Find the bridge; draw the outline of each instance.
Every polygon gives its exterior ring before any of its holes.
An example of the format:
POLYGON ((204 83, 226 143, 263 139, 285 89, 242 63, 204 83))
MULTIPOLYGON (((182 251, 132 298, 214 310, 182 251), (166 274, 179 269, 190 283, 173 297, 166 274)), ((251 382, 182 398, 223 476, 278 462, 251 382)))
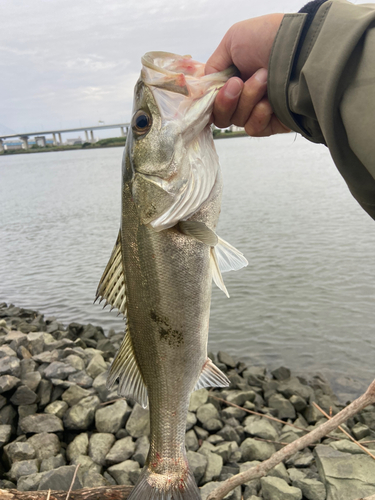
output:
POLYGON ((28 140, 30 136, 38 137, 40 139, 45 139, 45 135, 53 135, 53 145, 63 144, 61 134, 84 131, 86 142, 95 142, 94 133, 95 130, 112 129, 120 128, 121 136, 126 137, 130 123, 117 123, 117 124, 89 126, 69 129, 55 129, 42 131, 5 135, 0 135, 0 151, 3 151, 3 142, 5 139, 18 138, 23 142, 24 149, 28 149, 28 140), (90 132, 90 138, 88 137, 90 132))

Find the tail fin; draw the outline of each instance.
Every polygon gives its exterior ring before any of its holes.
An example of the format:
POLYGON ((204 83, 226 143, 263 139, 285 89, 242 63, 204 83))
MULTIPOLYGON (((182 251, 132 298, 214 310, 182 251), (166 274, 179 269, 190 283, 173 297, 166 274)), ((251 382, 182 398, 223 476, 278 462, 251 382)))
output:
POLYGON ((128 498, 128 500, 201 500, 201 496, 193 475, 189 470, 184 478, 179 478, 175 473, 170 476, 150 472, 146 464, 132 492, 128 498))

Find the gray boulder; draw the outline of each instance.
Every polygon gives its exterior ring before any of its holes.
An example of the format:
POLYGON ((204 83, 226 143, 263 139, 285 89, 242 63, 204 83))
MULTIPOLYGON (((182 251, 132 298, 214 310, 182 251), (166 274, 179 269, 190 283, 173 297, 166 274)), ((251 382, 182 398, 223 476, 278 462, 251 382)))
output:
POLYGON ((19 424, 21 429, 23 433, 35 433, 56 432, 63 431, 64 429, 61 419, 54 415, 46 414, 33 414, 25 417, 21 420, 19 424))
POLYGON ((66 357, 65 358, 65 362, 74 368, 78 371, 83 371, 85 368, 85 363, 83 359, 79 356, 74 354, 71 354, 66 357))
MULTIPOLYGON (((46 472, 43 476, 39 484, 38 490, 63 490, 68 491, 72 482, 74 473, 76 468, 75 466, 62 466, 57 469, 46 472)), ((82 484, 77 474, 71 490, 74 490, 82 488, 82 484)))
MULTIPOLYGON (((17 406, 20 405, 29 405, 35 403, 37 400, 37 394, 34 392, 28 387, 24 385, 19 387, 18 387, 14 394, 13 395, 10 400, 12 404, 17 406)), ((39 375, 40 379, 38 380, 40 381, 41 377, 39 373, 39 375)))
POLYGON ((105 406, 97 410, 95 416, 95 423, 96 427, 99 432, 104 432, 116 434, 125 424, 131 413, 131 409, 125 400, 120 400, 111 405, 105 406))
POLYGON ((86 472, 82 475, 83 487, 86 488, 90 488, 104 486, 109 486, 112 484, 107 480, 98 472, 94 470, 89 470, 91 471, 86 472))
POLYGON ((274 445, 270 443, 264 442, 259 441, 251 438, 247 438, 241 443, 240 448, 242 452, 242 459, 244 462, 257 460, 262 461, 267 460, 276 450, 274 445))
POLYGON ((8 478, 12 481, 17 481, 22 476, 26 476, 40 472, 39 471, 39 459, 33 459, 29 460, 18 461, 13 463, 10 470, 7 474, 8 478))
MULTIPOLYGON (((212 452, 207 446, 203 446, 197 452, 205 456, 207 460, 207 464, 205 472, 201 482, 204 484, 218 479, 220 475, 223 465, 223 460, 221 456, 212 452)), ((214 449, 216 447, 211 447, 214 449)))
POLYGON ((197 411, 197 418, 203 425, 209 421, 210 419, 214 419, 219 420, 219 415, 218 411, 215 406, 211 403, 207 403, 200 406, 197 411))
POLYGON ((327 491, 327 500, 353 500, 354 498, 370 496, 375 494, 375 461, 370 457, 366 455, 356 455, 343 453, 325 445, 318 445, 314 451, 319 474, 322 479, 327 491))
POLYGON ((10 375, 2 375, 4 376, 0 376, 0 394, 8 391, 15 388, 16 387, 21 384, 21 380, 17 377, 10 375))
POLYGON ((284 397, 280 394, 274 394, 269 397, 268 404, 271 408, 275 408, 277 411, 277 415, 279 419, 290 419, 294 420, 296 418, 296 414, 295 409, 291 402, 284 397))
POLYGON ((251 390, 247 390, 243 391, 230 391, 226 398, 227 401, 237 405, 239 406, 243 406, 247 401, 252 402, 255 400, 255 396, 256 396, 255 392, 251 390))
POLYGON ((100 354, 95 354, 97 355, 93 356, 86 369, 86 373, 92 378, 95 379, 96 377, 102 373, 107 371, 107 365, 102 355, 100 354))
POLYGON ((8 424, 4 424, 6 425, 0 425, 0 448, 1 448, 9 442, 12 432, 12 426, 8 424))
POLYGON ((65 428, 71 430, 85 430, 94 422, 95 412, 100 403, 100 399, 96 396, 90 396, 85 398, 79 403, 73 406, 66 411, 63 418, 65 428))
POLYGON ((204 404, 206 404, 208 399, 209 394, 208 390, 203 388, 192 393, 190 398, 189 409, 190 412, 196 412, 198 408, 204 404))
POLYGON ((58 379, 65 380, 71 374, 76 372, 77 370, 73 367, 68 364, 58 361, 54 361, 45 369, 44 376, 48 379, 58 379))
POLYGON ((138 440, 137 438, 135 451, 133 456, 133 460, 137 461, 140 465, 142 468, 144 465, 149 451, 150 445, 150 444, 149 440, 147 436, 141 436, 138 440))
POLYGON ((51 433, 40 433, 36 434, 28 439, 28 443, 34 448, 36 454, 36 458, 43 459, 55 456, 59 453, 61 449, 61 445, 59 439, 55 434, 51 433))
POLYGON ((195 413, 193 412, 188 411, 187 415, 186 424, 186 431, 187 431, 193 428, 197 422, 197 419, 195 413))
POLYGON ((65 402, 71 407, 77 404, 83 399, 92 395, 93 394, 89 391, 83 388, 76 385, 73 385, 70 387, 62 394, 61 399, 65 402))
POLYGON ((88 433, 82 433, 75 437, 73 441, 68 445, 66 454, 69 461, 76 459, 79 455, 87 455, 88 451, 89 442, 88 433))
POLYGON ((325 487, 322 482, 315 479, 308 478, 304 472, 300 470, 296 469, 289 469, 289 475, 292 482, 292 485, 298 488, 302 491, 304 497, 308 500, 325 500, 326 496, 326 491, 325 487))
POLYGON ((91 457, 84 455, 80 455, 75 458, 75 459, 71 461, 71 465, 77 466, 79 464, 80 466, 78 470, 78 474, 81 480, 82 483, 83 481, 83 475, 87 472, 93 470, 94 470, 99 473, 101 473, 103 468, 101 465, 93 461, 91 457))
POLYGON ((45 413, 54 415, 61 419, 64 415, 68 408, 68 404, 64 401, 57 400, 52 403, 46 406, 44 410, 45 413))
POLYGON ((128 460, 121 463, 112 466, 107 469, 108 473, 113 477, 118 485, 131 485, 133 484, 129 476, 132 471, 136 471, 140 468, 139 463, 131 460, 128 460))
POLYGON ((51 456, 42 460, 40 466, 40 472, 46 472, 60 467, 66 465, 65 457, 61 454, 59 454, 55 456, 51 456))
POLYGON ((116 441, 107 454, 105 458, 105 462, 110 465, 123 462, 131 458, 135 451, 136 447, 136 443, 134 443, 132 438, 133 437, 129 436, 116 441))
MULTIPOLYGON (((201 498, 202 500, 206 500, 209 494, 221 484, 220 480, 216 482, 210 482, 206 484, 200 488, 201 498)), ((241 500, 241 486, 238 486, 236 489, 229 493, 225 496, 225 500, 241 500)))
POLYGON ((21 375, 21 369, 20 362, 18 358, 14 356, 6 356, 1 358, 0 359, 0 375, 11 375, 15 377, 20 377, 21 375))
POLYGON ((287 482, 282 479, 275 477, 267 477, 269 476, 261 478, 262 494, 264 500, 302 500, 302 491, 298 488, 288 485, 287 482))
MULTIPOLYGON (((149 410, 143 408, 137 403, 136 403, 126 425, 126 429, 130 436, 134 438, 138 438, 144 435, 149 435, 150 431, 149 410)), ((123 484, 128 484, 126 483, 120 483, 123 484)))
POLYGON ((190 429, 185 435, 185 446, 187 450, 194 451, 194 452, 198 450, 199 446, 198 439, 193 429, 190 429))
POLYGON ((274 378, 279 381, 286 380, 290 378, 291 374, 290 370, 287 368, 282 366, 272 371, 271 373, 274 378))
POLYGON ((246 420, 245 432, 253 436, 268 440, 277 441, 278 439, 278 433, 274 426, 269 421, 264 418, 255 416, 253 417, 248 417, 246 420))
POLYGON ((231 368, 235 368, 236 366, 236 362, 231 355, 223 351, 219 351, 217 355, 218 359, 219 362, 222 363, 231 368))
POLYGON ((41 380, 41 374, 37 371, 36 371, 29 373, 26 377, 22 377, 22 384, 27 386, 30 390, 34 392, 36 391, 41 380))
POLYGON ((199 485, 204 475, 207 465, 207 458, 203 455, 199 453, 192 451, 187 451, 187 457, 191 471, 194 476, 196 483, 199 485))
MULTIPOLYGON (((252 479, 246 482, 245 485, 245 491, 247 496, 255 495, 259 492, 260 488, 260 480, 261 479, 257 478, 256 479, 252 479)), ((244 472, 255 467, 261 463, 262 462, 256 461, 249 461, 251 462, 247 462, 240 464, 240 473, 244 472)))
POLYGON ((13 442, 6 446, 5 451, 8 458, 11 463, 19 461, 30 460, 35 458, 36 454, 34 449, 29 443, 25 442, 13 442))
POLYGON ((90 437, 89 444, 89 455, 93 460, 96 464, 105 465, 106 461, 106 456, 109 452, 115 440, 114 435, 109 433, 95 433, 90 437))
POLYGON ((44 475, 44 473, 33 473, 33 474, 21 476, 17 482, 17 490, 20 491, 37 491, 39 486, 40 482, 44 475))
POLYGON ((87 375, 85 371, 79 371, 77 372, 72 374, 68 376, 68 381, 72 382, 86 389, 92 387, 93 383, 93 379, 87 375))

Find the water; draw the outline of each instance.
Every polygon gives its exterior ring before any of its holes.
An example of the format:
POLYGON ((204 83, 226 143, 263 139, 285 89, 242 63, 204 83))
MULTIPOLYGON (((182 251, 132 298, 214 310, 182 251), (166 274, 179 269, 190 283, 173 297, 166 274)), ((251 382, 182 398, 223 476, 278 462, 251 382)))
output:
MULTIPOLYGON (((311 144, 299 137, 289 134, 265 139, 238 138, 215 142, 221 161, 224 179, 224 195, 218 233, 246 255, 250 264, 245 270, 224 275, 230 299, 217 289, 213 290, 209 347, 211 351, 225 350, 249 362, 275 367, 283 364, 300 373, 322 372, 334 382, 337 389, 347 394, 355 392, 374 378, 375 268, 374 264, 375 224, 352 197, 333 164, 325 147, 311 144)), ((120 331, 124 327, 121 319, 92 303, 98 282, 116 240, 120 216, 121 148, 22 155, 0 158, 0 300, 41 311, 66 323, 74 321, 97 324, 120 331)))

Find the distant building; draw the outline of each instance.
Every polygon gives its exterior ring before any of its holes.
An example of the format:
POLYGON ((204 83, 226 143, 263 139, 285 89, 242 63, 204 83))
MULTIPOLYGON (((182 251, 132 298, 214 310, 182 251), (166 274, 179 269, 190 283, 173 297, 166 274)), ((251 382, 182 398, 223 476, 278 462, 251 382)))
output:
MULTIPOLYGON (((4 150, 8 150, 23 149, 25 148, 23 141, 15 139, 8 139, 10 140, 5 140, 3 143, 4 150)), ((53 140, 51 139, 47 139, 43 136, 40 137, 35 137, 34 141, 30 139, 28 141, 28 146, 31 147, 33 146, 44 147, 47 145, 53 145, 53 140), (41 145, 41 141, 37 141, 44 137, 44 145, 41 145)))
POLYGON ((244 131, 244 128, 242 127, 236 126, 232 124, 229 128, 229 129, 231 132, 244 131))
POLYGON ((82 145, 83 143, 83 141, 81 137, 77 137, 79 138, 75 138, 67 139, 66 142, 67 145, 82 145))

